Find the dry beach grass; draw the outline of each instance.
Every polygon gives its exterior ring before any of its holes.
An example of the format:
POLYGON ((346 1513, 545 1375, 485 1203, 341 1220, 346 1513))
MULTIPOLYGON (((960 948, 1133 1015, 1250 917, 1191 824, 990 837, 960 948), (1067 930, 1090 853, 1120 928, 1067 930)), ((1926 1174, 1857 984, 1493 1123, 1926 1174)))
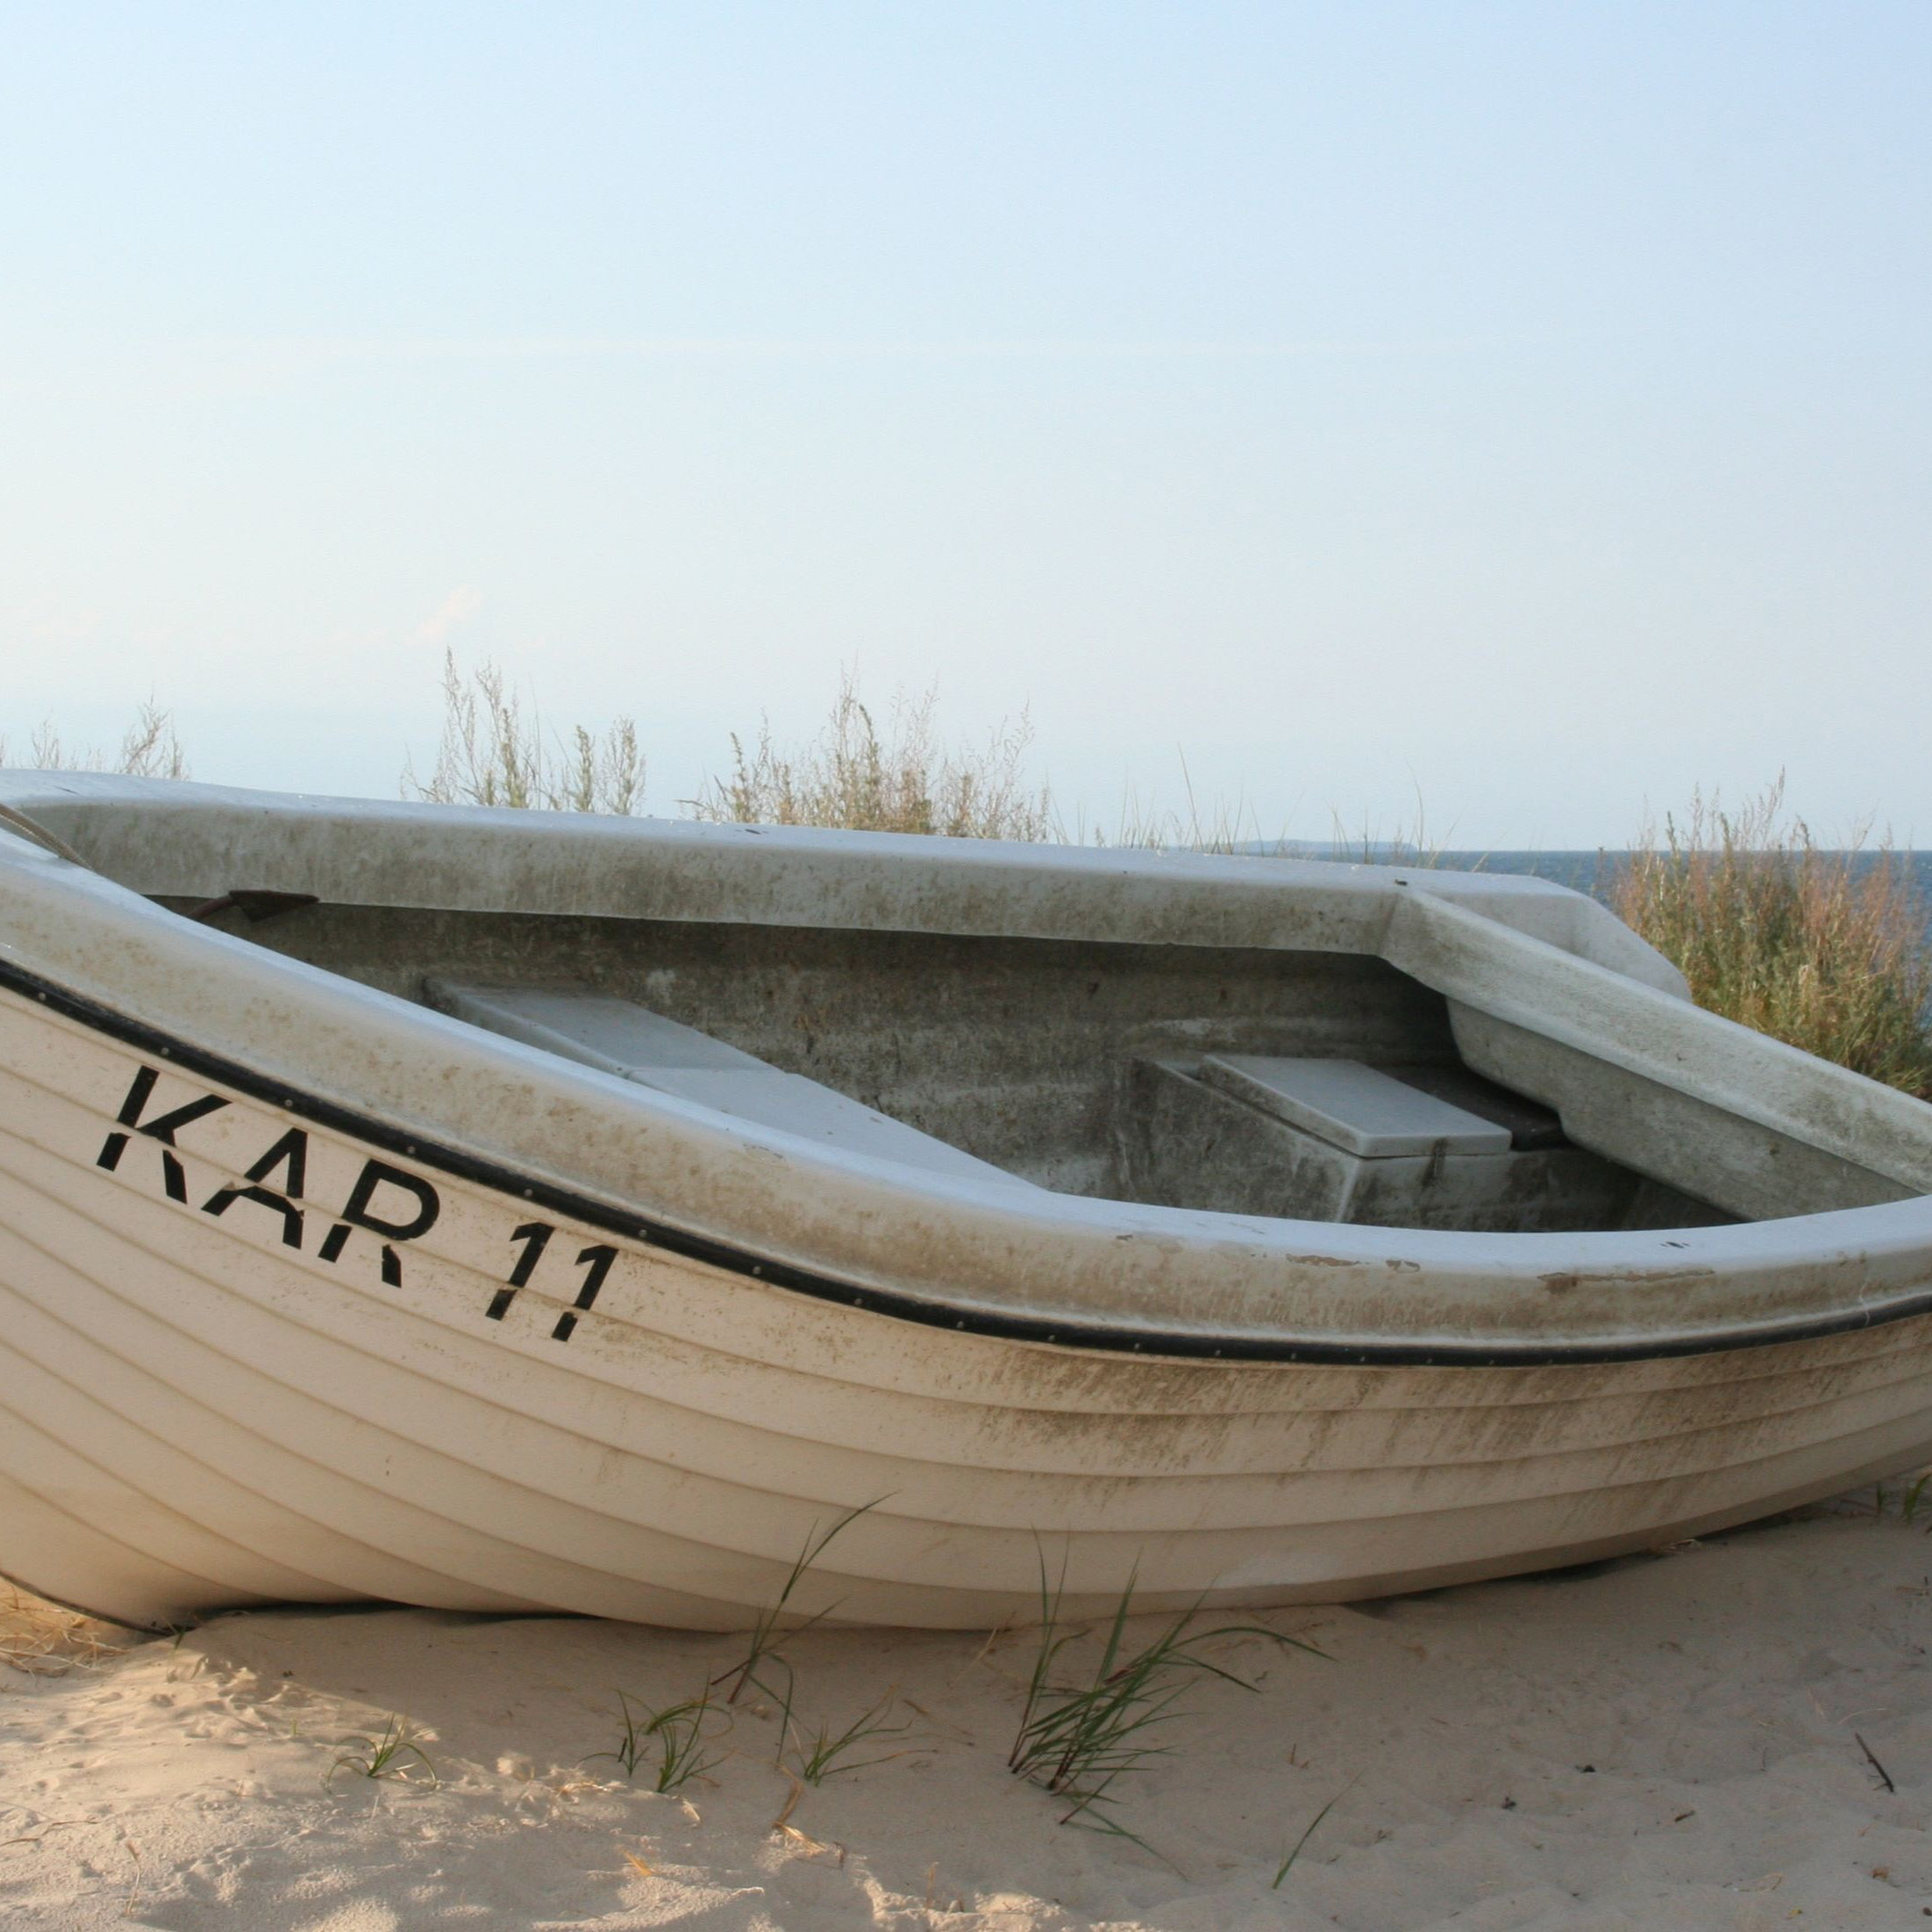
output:
MULTIPOLYGON (((1805 821, 1785 811, 1782 778, 1732 812, 1698 793, 1685 815, 1641 828, 1631 855, 1609 873, 1605 895, 1615 912, 1686 973, 1694 999, 1709 1010, 1913 1093, 1932 1096, 1932 915, 1905 855, 1856 831, 1846 847, 1821 847, 1805 821)), ((1025 716, 1000 723, 982 743, 948 742, 939 727, 935 694, 892 700, 883 727, 847 671, 821 732, 802 745, 782 746, 765 720, 750 741, 733 734, 730 775, 708 779, 677 808, 700 819, 1034 840, 1093 838, 1105 843, 1226 852, 1261 835, 1245 806, 1188 799, 1177 814, 1128 805, 1110 834, 1069 825, 1025 767, 1033 732, 1025 716)), ((580 724, 556 733, 492 662, 465 672, 449 653, 443 667, 444 723, 429 777, 405 770, 404 793, 432 801, 622 814, 645 809, 647 766, 634 720, 621 715, 599 733, 580 724)), ((12 749, 30 763, 184 778, 188 765, 168 711, 145 703, 115 753, 70 746, 47 724, 12 749)), ((1420 833, 1388 847, 1363 835, 1360 852, 1428 865, 1432 856, 1420 833)), ((0 765, 9 762, 8 740, 0 735, 0 765)))
MULTIPOLYGON (((1684 972, 1699 1005, 1918 1095, 1932 1094, 1932 956, 1924 941, 1932 916, 1905 858, 1883 843, 1867 851, 1862 830, 1843 848, 1821 847, 1805 822, 1785 812, 1782 778, 1733 813, 1697 794, 1685 818, 1641 829, 1632 855, 1611 872, 1606 895, 1615 912, 1684 972)), ((1036 840, 1082 836, 1024 775, 1030 725, 1003 721, 981 745, 947 745, 937 725, 935 696, 895 701, 883 733, 847 672, 824 728, 804 746, 782 748, 763 722, 751 750, 734 734, 731 776, 708 781, 683 807, 701 819, 1036 840)), ((405 788, 441 801, 627 812, 643 808, 644 769, 633 720, 620 716, 601 739, 582 726, 549 735, 488 663, 466 676, 450 657, 445 663, 446 722, 433 780, 405 788)), ((1130 805, 1116 829, 1097 842, 1225 852, 1260 835, 1240 803, 1200 805, 1189 785, 1185 811, 1162 814, 1130 805)), ((1432 856, 1420 832, 1380 847, 1364 832, 1360 852, 1427 865, 1432 856)))
POLYGON ((1866 852, 1862 834, 1845 850, 1821 850, 1805 823, 1784 813, 1782 779, 1732 814, 1698 796, 1682 823, 1667 818, 1661 840, 1647 827, 1607 894, 1613 910, 1682 969, 1699 1003, 1803 1049, 1924 1097, 1932 1097, 1932 954, 1926 948, 1928 910, 1906 860, 1886 844, 1866 852))

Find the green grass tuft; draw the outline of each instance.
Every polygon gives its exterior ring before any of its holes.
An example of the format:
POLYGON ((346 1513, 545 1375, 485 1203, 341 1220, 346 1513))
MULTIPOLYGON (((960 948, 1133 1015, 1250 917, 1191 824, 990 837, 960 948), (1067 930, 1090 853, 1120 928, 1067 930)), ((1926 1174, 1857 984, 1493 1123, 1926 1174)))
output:
POLYGON ((347 1772, 373 1781, 389 1778, 405 1781, 413 1765, 426 1772, 433 1788, 440 1782, 435 1765, 413 1738, 406 1720, 391 1715, 380 1740, 357 1734, 341 1741, 345 1748, 331 1767, 323 1782, 332 1788, 338 1774, 347 1772), (348 1746, 359 1746, 360 1751, 348 1751, 348 1746))
POLYGON ((639 1765, 653 1759, 652 1789, 662 1795, 674 1793, 714 1768, 720 1760, 709 1748, 717 1734, 708 1727, 710 1718, 724 1715, 712 1706, 708 1684, 698 1697, 655 1711, 634 1709, 624 1690, 617 1690, 620 1709, 620 1736, 613 1749, 592 1754, 581 1761, 586 1764, 606 1758, 618 1764, 627 1780, 634 1781, 639 1765))
POLYGON ((809 1533, 774 1601, 762 1611, 752 1631, 744 1658, 712 1680, 713 1686, 731 1681, 726 1704, 733 1704, 749 1685, 775 1699, 788 1712, 790 1707, 790 1672, 779 1652, 786 1642, 821 1622, 831 1611, 824 1609, 787 1625, 790 1599, 802 1578, 832 1540, 852 1522, 885 1500, 881 1497, 843 1512, 825 1531, 809 1533), (759 1674, 775 1662, 786 1669, 787 1682, 782 1691, 762 1681, 759 1674))
POLYGON ((822 1721, 808 1741, 793 1728, 789 1701, 781 1714, 781 1764, 784 1737, 791 1736, 797 1773, 804 1784, 816 1788, 830 1775, 860 1770, 905 1755, 901 1750, 888 1750, 855 1759, 849 1755, 877 1740, 905 1738, 912 1731, 910 1723, 892 1723, 888 1720, 896 1698, 891 1691, 857 1716, 842 1731, 835 1732, 822 1721))
POLYGON ((1131 1614, 1135 1579, 1129 1576, 1092 1667, 1067 1682, 1055 1681, 1064 1653, 1085 1633, 1065 1627, 1061 1610, 1065 1575, 1050 1586, 1044 1553, 1040 1564, 1041 1615, 1038 1642, 1019 1723, 1008 1761, 1011 1773, 1070 1802, 1060 1821, 1083 1824, 1146 1845, 1111 1814, 1114 1782, 1172 1749, 1154 1734, 1179 1715, 1178 1700, 1191 1685, 1208 1676, 1252 1691, 1257 1685, 1200 1654, 1206 1645, 1228 1637, 1252 1636, 1322 1657, 1316 1648, 1257 1625, 1229 1625, 1195 1631, 1198 1609, 1183 1611, 1145 1647, 1128 1650, 1126 1627, 1131 1614))
POLYGON ((1271 1884, 1271 1889, 1279 1889, 1303 1850, 1314 1834, 1335 1806, 1358 1780, 1352 1779, 1335 1796, 1323 1805, 1303 1831, 1279 1866, 1271 1884))

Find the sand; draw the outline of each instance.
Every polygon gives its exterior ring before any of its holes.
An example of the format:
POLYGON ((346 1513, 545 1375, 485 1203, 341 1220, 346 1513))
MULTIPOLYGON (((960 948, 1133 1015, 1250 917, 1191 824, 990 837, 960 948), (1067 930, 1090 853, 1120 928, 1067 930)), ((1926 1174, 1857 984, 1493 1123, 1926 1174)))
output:
POLYGON ((772 1767, 777 1715, 763 1701, 716 1723, 720 1763, 674 1797, 585 1757, 618 1740, 616 1688, 651 1706, 683 1699, 740 1653, 739 1641, 566 1619, 488 1619, 401 1609, 283 1609, 222 1617, 175 1641, 137 1639, 20 1598, 0 1625, 0 1921, 15 1932, 131 1926, 352 1932, 429 1928, 1897 1928, 1931 1921, 1932 1537, 1897 1506, 1874 1514, 1869 1498, 1642 1559, 1354 1608, 1274 1613, 1265 1620, 1325 1650, 1318 1659, 1240 1637, 1211 1650, 1258 1688, 1202 1682, 1164 1736, 1171 1753, 1118 1785, 1118 1819, 1145 1843, 1060 1824, 1062 1807, 1004 1769, 1029 1658, 1027 1639, 814 1630, 792 1645, 799 1714, 840 1727, 890 1691, 905 1731, 861 1752, 886 1759, 806 1788, 772 1767), (397 1715, 438 1774, 366 1779, 345 1764, 397 1715), (1306 1825, 1333 1802, 1277 1890, 1270 1881, 1306 1825))

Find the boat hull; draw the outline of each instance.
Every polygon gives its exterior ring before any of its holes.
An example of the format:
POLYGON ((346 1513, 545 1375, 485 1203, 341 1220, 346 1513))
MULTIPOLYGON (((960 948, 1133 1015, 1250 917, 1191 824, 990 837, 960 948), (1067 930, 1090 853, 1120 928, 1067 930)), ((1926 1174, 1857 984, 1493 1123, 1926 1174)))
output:
POLYGON ((692 1167, 689 1198, 639 1204, 576 1191, 535 1164, 522 1168, 213 1060, 183 1042, 21 986, 0 998, 0 1569, 50 1596, 128 1622, 166 1625, 226 1605, 381 1598, 463 1609, 571 1611, 709 1629, 743 1626, 772 1600, 806 1541, 855 1509, 792 1600, 847 1622, 975 1628, 1036 1611, 1043 1561, 1079 1612, 1106 1605, 1131 1581, 1145 1606, 1344 1600, 1598 1558, 1742 1521, 1932 1458, 1932 1314, 1737 1345, 1360 1360, 1073 1336, 856 1288, 832 1294, 787 1262, 676 1232, 716 1219, 708 1176, 692 1167))

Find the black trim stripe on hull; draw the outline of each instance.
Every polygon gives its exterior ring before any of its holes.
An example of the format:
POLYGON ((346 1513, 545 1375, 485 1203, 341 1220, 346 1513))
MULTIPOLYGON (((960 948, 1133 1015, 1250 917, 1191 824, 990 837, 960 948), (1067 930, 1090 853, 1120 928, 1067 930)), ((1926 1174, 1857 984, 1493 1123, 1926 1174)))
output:
POLYGON ((1859 1331, 1932 1314, 1932 1286, 1878 1307, 1853 1307, 1799 1322, 1715 1335, 1680 1335, 1650 1341, 1551 1343, 1330 1341, 1303 1337, 1221 1336, 1181 1330, 1148 1331, 1080 1319, 1000 1313, 935 1302, 905 1292, 840 1280, 613 1207, 463 1150, 439 1144, 282 1083, 120 1013, 16 966, 0 961, 0 985, 95 1031, 304 1118, 454 1176, 659 1248, 778 1288, 917 1324, 1017 1342, 1156 1357, 1351 1366, 1537 1367, 1666 1360, 1774 1346, 1859 1331))

